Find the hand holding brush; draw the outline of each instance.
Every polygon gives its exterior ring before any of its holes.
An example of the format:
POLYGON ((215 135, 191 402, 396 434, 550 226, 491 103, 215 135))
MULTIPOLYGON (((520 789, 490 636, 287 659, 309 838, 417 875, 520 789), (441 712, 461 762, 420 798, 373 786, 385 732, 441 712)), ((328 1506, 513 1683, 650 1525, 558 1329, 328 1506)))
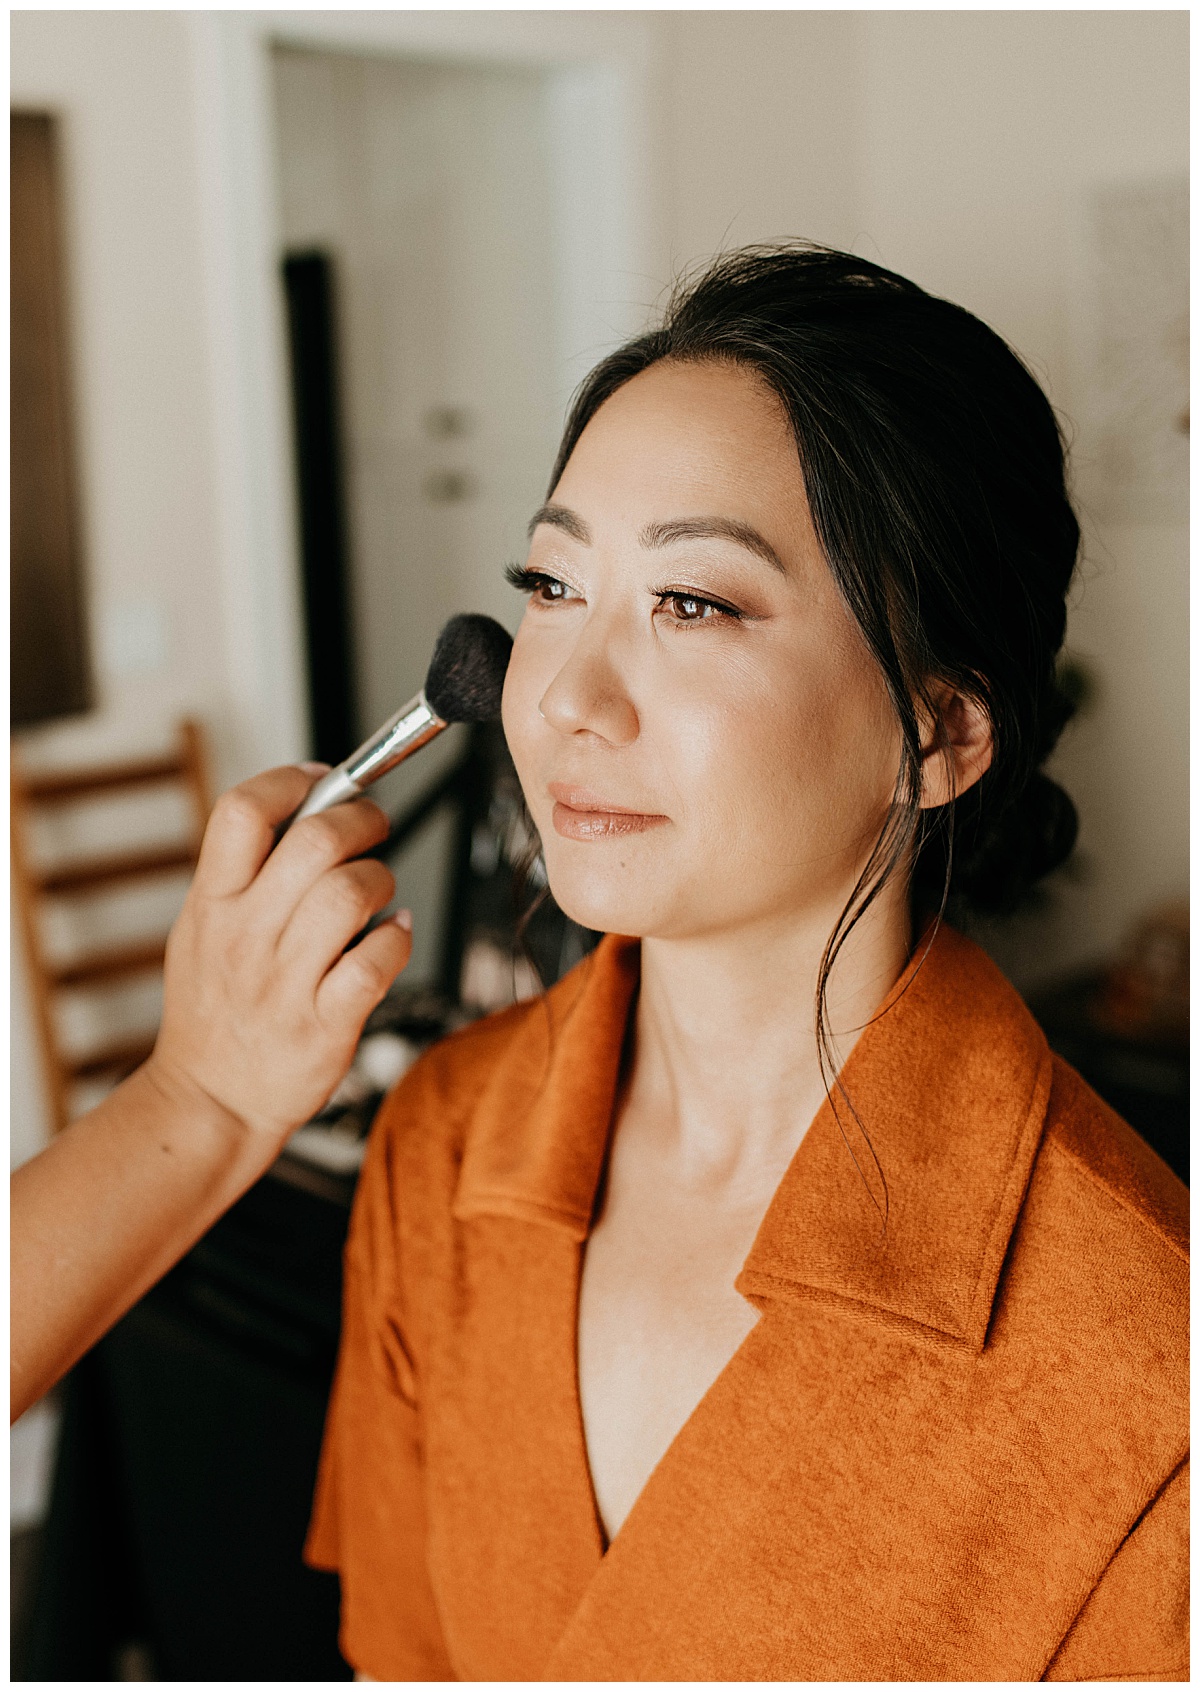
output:
POLYGON ((354 940, 394 895, 392 872, 367 854, 387 837, 388 819, 362 790, 455 721, 483 721, 497 714, 511 639, 498 623, 464 615, 442 630, 423 690, 336 770, 306 764, 272 769, 222 795, 208 824, 193 882, 167 945, 162 1023, 153 1055, 105 1099, 14 1173, 11 1190, 11 1412, 14 1419, 48 1390, 271 1165, 292 1131, 320 1109, 350 1066, 365 1021, 409 960, 412 942, 410 913, 401 912, 354 940))

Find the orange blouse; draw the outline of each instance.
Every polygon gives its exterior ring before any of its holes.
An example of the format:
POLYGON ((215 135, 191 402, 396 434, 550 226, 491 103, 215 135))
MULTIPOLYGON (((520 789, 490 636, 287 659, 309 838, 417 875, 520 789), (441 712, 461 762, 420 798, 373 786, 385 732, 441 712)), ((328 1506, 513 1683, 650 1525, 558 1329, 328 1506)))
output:
MULTIPOLYGON (((591 1488, 577 1387, 576 1330, 580 1267, 609 1136, 621 1046, 638 977, 638 944, 612 937, 545 996, 464 1029, 432 1049, 389 1097, 372 1135, 347 1244, 344 1333, 306 1555, 342 1576, 342 1651, 357 1669, 379 1679, 1187 1679, 1187 1193, 1171 1172, 1049 1049, 1021 1000, 979 949, 944 927, 920 967, 914 962, 849 1057, 842 1079, 880 1159, 890 1198, 886 1231, 828 1103, 817 1114, 776 1193, 736 1284, 761 1317, 678 1434, 607 1550, 591 1488)), ((843 1108, 843 1126, 869 1180, 872 1171, 843 1108)))

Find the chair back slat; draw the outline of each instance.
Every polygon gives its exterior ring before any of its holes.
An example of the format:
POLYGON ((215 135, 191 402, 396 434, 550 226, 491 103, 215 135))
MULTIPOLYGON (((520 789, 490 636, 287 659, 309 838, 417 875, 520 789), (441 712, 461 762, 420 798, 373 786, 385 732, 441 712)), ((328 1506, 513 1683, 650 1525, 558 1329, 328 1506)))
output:
POLYGON ((162 974, 166 934, 87 947, 66 961, 52 957, 45 941, 47 901, 69 900, 76 911, 90 898, 194 869, 211 804, 210 763, 203 725, 189 719, 179 724, 175 749, 162 756, 117 761, 93 767, 36 772, 25 771, 15 751, 11 763, 12 885, 25 952, 35 1026, 40 1047, 54 1129, 59 1131, 72 1117, 72 1091, 77 1082, 123 1078, 149 1056, 155 1040, 151 1033, 102 1038, 81 1051, 70 1050, 61 1036, 59 995, 65 992, 118 990, 139 978, 162 974), (38 814, 160 786, 178 788, 187 803, 186 838, 166 844, 129 845, 118 851, 96 852, 60 863, 40 863, 34 847, 38 814))

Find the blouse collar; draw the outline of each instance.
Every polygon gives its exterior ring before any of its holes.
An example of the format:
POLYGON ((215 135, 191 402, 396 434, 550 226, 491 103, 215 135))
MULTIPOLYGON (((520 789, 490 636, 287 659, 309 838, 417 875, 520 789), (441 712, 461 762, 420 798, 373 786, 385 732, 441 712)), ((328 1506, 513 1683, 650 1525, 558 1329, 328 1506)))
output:
MULTIPOLYGON (((812 1298, 977 1352, 983 1346, 998 1278, 1040 1142, 1049 1096, 1052 1060, 1044 1037, 1016 992, 979 948, 943 924, 929 946, 922 944, 845 1064, 833 1100, 823 1103, 778 1187, 735 1286, 755 1306, 812 1298), (864 1138, 864 1128, 882 1170, 887 1193, 864 1138)), ((494 1215, 561 1229, 580 1242, 588 1235, 608 1143, 624 1038, 639 974, 639 942, 607 935, 585 961, 527 1009, 521 1028, 492 1069, 469 1128, 454 1209, 460 1219, 494 1215)))

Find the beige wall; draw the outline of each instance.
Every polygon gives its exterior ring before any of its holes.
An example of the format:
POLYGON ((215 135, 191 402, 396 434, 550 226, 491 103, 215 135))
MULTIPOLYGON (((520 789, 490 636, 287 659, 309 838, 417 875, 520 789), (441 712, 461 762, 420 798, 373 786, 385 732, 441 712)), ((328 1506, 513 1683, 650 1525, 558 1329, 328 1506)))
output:
POLYGON ((201 278, 203 263, 195 155, 192 76, 187 30, 179 13, 42 12, 12 14, 12 103, 56 112, 61 116, 72 354, 87 576, 100 701, 96 715, 27 737, 33 756, 67 755, 103 744, 147 744, 164 735, 179 712, 194 709, 221 725, 227 696, 221 597, 214 581, 216 515, 211 412, 201 278))
MULTIPOLYGON (((720 245, 803 233, 874 256, 977 311, 1015 342, 1068 413, 1078 399, 1073 324, 1082 307, 1077 239, 1080 199, 1096 180, 1182 173, 1187 163, 1187 15, 1178 12, 723 12, 548 15, 531 28, 568 46, 578 26, 581 57, 628 37, 657 62, 654 104, 638 143, 659 220, 645 247, 661 254, 629 287, 651 300, 675 267, 700 260, 720 245)), ((183 12, 25 12, 11 16, 13 101, 63 113, 74 360, 81 446, 83 513, 102 701, 94 718, 33 736, 34 752, 46 757, 158 739, 181 709, 199 710, 214 728, 221 776, 236 779, 254 739, 245 718, 233 590, 221 562, 220 422, 212 372, 220 363, 204 281, 212 266, 195 104, 197 32, 183 12)), ((1186 888, 1185 544, 1179 523, 1120 527, 1089 520, 1088 566, 1072 621, 1071 641, 1096 662, 1102 701, 1064 747, 1059 766, 1081 805, 1092 882, 1065 893, 1051 923, 1004 942, 1013 972, 1026 981, 1112 944, 1130 917, 1154 898, 1186 888)), ((14 1121, 41 1121, 27 1043, 17 1039, 13 1054, 14 1121)), ((495 47, 509 27, 504 13, 455 15, 460 53, 477 27, 495 47)), ((511 14, 514 58, 530 49, 530 14, 511 14)), ((412 15, 428 33, 444 27, 433 14, 412 15)), ((381 14, 362 14, 361 30, 379 32, 381 14)), ((257 465, 245 471, 255 498, 257 465)))
POLYGON ((849 11, 713 11, 663 13, 664 172, 671 215, 670 247, 675 267, 685 269, 722 247, 797 235, 859 251, 865 148, 858 113, 863 53, 859 16, 849 11))
POLYGON ((1015 344, 1044 383, 1073 433, 1084 545, 1067 643, 1092 663, 1100 689, 1095 711, 1068 730, 1053 767, 1080 807, 1084 881, 1059 886, 1055 910, 997 940, 997 952, 1019 979, 1033 981, 1116 946, 1128 924, 1155 901, 1187 893, 1187 532, 1178 520, 1135 526, 1101 520, 1088 468, 1096 444, 1088 428, 1086 359, 1078 330, 1090 307, 1082 225, 1088 195, 1097 185, 1184 175, 1188 166, 1188 17, 1182 12, 1081 12, 876 13, 863 16, 862 123, 869 162, 863 223, 884 262, 976 311, 1015 344))
POLYGON ((1067 643, 1092 664, 1100 687, 1095 709, 1069 729, 1053 766, 1080 808, 1084 880, 1058 883, 1053 910, 989 935, 989 942, 1020 983, 1031 984, 1115 947, 1131 920, 1155 901, 1186 893, 1188 856, 1187 532, 1176 513, 1136 525, 1101 519, 1088 467, 1095 446, 1086 412, 1086 365, 1078 327, 1090 309, 1083 231, 1089 193, 1100 184, 1181 177, 1188 168, 1188 17, 1182 12, 822 12, 666 13, 670 96, 667 157, 674 262, 684 268, 721 246, 798 234, 853 249, 972 309, 1009 339, 1043 381, 1072 434, 1085 542, 1067 643))

